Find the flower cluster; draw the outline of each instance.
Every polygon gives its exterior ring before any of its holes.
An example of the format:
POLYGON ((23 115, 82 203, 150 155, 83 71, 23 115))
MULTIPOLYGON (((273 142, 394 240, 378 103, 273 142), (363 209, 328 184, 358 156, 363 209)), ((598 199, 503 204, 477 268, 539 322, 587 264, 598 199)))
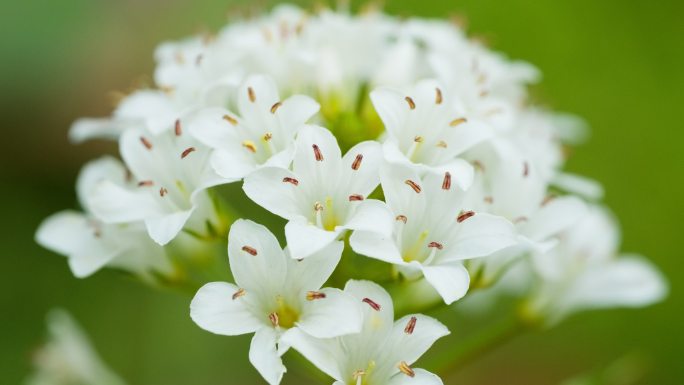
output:
POLYGON ((82 212, 66 211, 48 218, 36 233, 39 244, 65 255, 75 276, 85 277, 106 266, 123 269, 154 284, 202 283, 191 304, 190 316, 201 328, 224 336, 254 333, 249 354, 251 363, 269 384, 279 384, 286 370, 280 358, 292 347, 341 385, 442 384, 438 376, 411 366, 437 339, 450 333, 443 324, 422 314, 409 314, 394 322, 393 299, 415 289, 424 291, 397 313, 457 302, 473 288, 507 290, 511 281, 523 282, 513 290, 524 300, 527 319, 553 324, 577 309, 616 306, 643 306, 662 299, 667 289, 658 271, 642 259, 617 256, 617 227, 599 204, 594 182, 562 172, 566 146, 582 136, 582 121, 528 104, 526 86, 538 78, 538 71, 527 63, 511 61, 467 37, 458 26, 443 21, 394 18, 375 11, 357 15, 326 10, 313 14, 285 5, 260 18, 236 21, 218 33, 160 45, 156 53, 155 88, 136 91, 124 98, 110 118, 77 120, 70 133, 75 142, 98 138, 118 140, 121 159, 103 158, 86 165, 77 182, 82 212), (223 240, 227 234, 228 259, 234 283, 211 281, 194 273, 203 266, 191 257, 199 252, 220 260, 207 244, 223 240), (285 224, 266 227, 246 219, 261 208, 285 220, 285 224), (238 182, 243 190, 219 187, 238 182))

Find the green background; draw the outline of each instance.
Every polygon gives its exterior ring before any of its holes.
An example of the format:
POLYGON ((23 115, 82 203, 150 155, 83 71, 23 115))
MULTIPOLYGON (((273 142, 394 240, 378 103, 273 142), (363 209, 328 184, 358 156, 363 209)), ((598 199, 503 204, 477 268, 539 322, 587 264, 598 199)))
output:
MULTIPOLYGON (((132 385, 192 385, 262 383, 247 362, 247 337, 230 338, 210 335, 193 325, 188 316, 188 298, 173 292, 154 291, 108 270, 82 281, 71 277, 64 259, 34 245, 33 233, 43 217, 64 208, 75 207, 74 180, 83 162, 115 147, 101 143, 73 146, 65 140, 68 126, 76 117, 107 115, 111 110, 110 91, 127 89, 148 78, 153 69, 152 52, 158 42, 221 26, 231 11, 245 7, 246 2, 209 0, 31 1, 4 1, 0 6, 0 102, 2 125, 0 159, 2 215, 0 245, 3 269, 0 278, 0 383, 19 384, 28 372, 31 354, 44 338, 44 314, 56 305, 68 308, 87 329, 103 358, 132 385)), ((601 181, 607 190, 606 200, 623 222, 624 251, 637 251, 650 257, 667 276, 672 290, 666 302, 641 310, 615 310, 581 314, 546 332, 525 334, 460 371, 444 378, 446 384, 553 384, 574 375, 599 370, 627 354, 647 370, 642 384, 680 384, 684 375, 684 343, 682 299, 684 268, 681 252, 684 206, 683 46, 684 36, 684 1, 573 0, 463 0, 387 1, 386 10, 397 15, 444 17, 457 13, 468 18, 470 31, 486 38, 495 49, 536 64, 545 75, 541 84, 533 88, 535 99, 544 105, 583 116, 592 127, 591 141, 575 150, 567 168, 601 181)), ((444 313, 454 334, 436 345, 437 351, 462 340, 472 322, 444 313)), ((296 372, 286 376, 286 384, 306 383, 296 372)), ((430 368, 430 353, 417 365, 430 368)))

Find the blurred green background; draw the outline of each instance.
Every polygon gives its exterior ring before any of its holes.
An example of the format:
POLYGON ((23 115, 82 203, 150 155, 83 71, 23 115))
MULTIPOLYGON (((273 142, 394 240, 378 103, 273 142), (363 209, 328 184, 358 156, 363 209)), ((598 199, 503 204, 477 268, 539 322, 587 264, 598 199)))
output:
MULTIPOLYGON (((149 77, 153 70, 152 51, 159 42, 222 26, 229 12, 245 6, 246 2, 220 0, 76 0, 44 1, 4 1, 0 6, 0 105, 2 109, 2 148, 0 155, 2 222, 0 239, 3 267, 0 282, 0 383, 19 384, 28 372, 31 354, 44 338, 44 314, 55 305, 67 308, 84 325, 104 359, 133 385, 262 384, 247 362, 247 337, 228 338, 211 335, 194 326, 188 316, 189 299, 177 293, 154 291, 108 270, 82 281, 72 278, 64 259, 34 245, 33 232, 44 217, 63 208, 75 207, 74 180, 80 165, 114 146, 101 143, 73 146, 65 138, 70 123, 79 116, 104 116, 112 110, 110 91, 124 90, 149 77)), ((543 82, 534 88, 535 99, 546 105, 583 116, 593 129, 590 141, 576 150, 567 168, 601 181, 607 190, 606 202, 622 220, 625 251, 637 251, 650 257, 667 274, 672 292, 667 302, 642 310, 616 310, 579 314, 549 332, 526 334, 445 379, 445 384, 553 384, 575 375, 601 369, 627 354, 634 356, 648 369, 640 384, 681 384, 684 377, 684 321, 683 298, 684 261, 681 250, 684 207, 684 126, 681 114, 684 97, 684 1, 571 0, 456 0, 388 1, 385 8, 396 15, 444 17, 457 13, 468 18, 470 32, 486 37, 495 49, 536 64, 544 74, 543 82)), ((441 313, 454 333, 435 348, 458 343, 468 331, 468 322, 441 313)), ((307 383, 295 373, 286 376, 286 384, 307 383)), ((431 356, 427 354, 418 365, 429 368, 431 356)))

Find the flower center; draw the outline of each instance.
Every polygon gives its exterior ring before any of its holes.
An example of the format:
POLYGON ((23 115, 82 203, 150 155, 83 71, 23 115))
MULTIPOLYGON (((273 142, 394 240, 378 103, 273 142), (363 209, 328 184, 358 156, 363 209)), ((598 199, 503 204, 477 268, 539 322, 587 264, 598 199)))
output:
POLYGON ((284 299, 279 295, 276 299, 276 309, 268 315, 269 320, 274 327, 280 327, 286 329, 292 328, 299 319, 299 312, 287 304, 284 299))

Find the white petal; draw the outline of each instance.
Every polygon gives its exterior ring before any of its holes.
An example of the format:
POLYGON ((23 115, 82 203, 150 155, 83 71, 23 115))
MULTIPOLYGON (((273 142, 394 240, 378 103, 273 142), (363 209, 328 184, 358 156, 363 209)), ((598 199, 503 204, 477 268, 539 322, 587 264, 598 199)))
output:
POLYGON ((268 113, 270 109, 276 102, 280 101, 277 88, 272 78, 262 75, 250 75, 239 88, 237 100, 238 104, 238 109, 242 118, 251 121, 260 121, 260 115, 268 113), (254 100, 251 99, 254 95, 254 100))
POLYGON ((350 244, 352 248, 356 253, 390 263, 404 263, 400 252, 392 236, 383 235, 381 232, 359 231, 355 231, 350 238, 350 244))
POLYGON ((146 227, 151 238, 160 245, 165 245, 175 238, 182 229, 192 214, 194 209, 176 212, 159 217, 151 218, 145 220, 146 227))
POLYGON ((271 385, 276 385, 280 383, 286 370, 278 353, 276 344, 277 342, 277 332, 272 328, 268 327, 264 327, 257 330, 251 342, 249 356, 250 361, 264 379, 271 385))
POLYGON ((427 204, 425 200, 426 198, 424 193, 416 192, 412 187, 407 184, 407 181, 415 182, 422 190, 421 179, 416 171, 409 167, 403 165, 393 164, 386 164, 381 168, 380 173, 383 191, 385 196, 385 200, 393 212, 398 215, 407 215, 413 212, 422 213, 426 210, 427 204))
POLYGON ((443 385, 442 380, 436 375, 432 373, 422 369, 414 369, 415 377, 410 377, 402 373, 399 373, 393 376, 387 385, 443 385))
POLYGON ((291 346, 301 354, 320 370, 337 380, 341 381, 343 380, 340 368, 345 366, 345 364, 349 359, 340 348, 336 339, 321 339, 315 338, 305 333, 297 328, 291 328, 283 335, 282 340, 291 346))
POLYGON ((459 260, 486 256, 510 246, 517 244, 517 240, 514 226, 509 221, 504 218, 485 213, 477 213, 456 226, 456 234, 450 238, 446 244, 444 249, 439 255, 440 260, 448 261, 459 260))
POLYGON ((580 175, 565 172, 563 173, 558 173, 554 178, 552 182, 554 185, 566 191, 586 198, 592 201, 597 201, 602 199, 604 195, 604 188, 596 181, 580 175))
POLYGON ((99 183, 93 188, 91 193, 87 200, 87 205, 98 218, 107 223, 119 223, 132 222, 142 220, 149 218, 162 216, 167 213, 159 206, 157 201, 146 191, 133 191, 106 180, 99 183))
POLYGON ((474 178, 474 168, 470 163, 462 159, 458 158, 452 160, 445 164, 440 166, 431 168, 431 171, 440 175, 444 175, 445 172, 450 172, 453 184, 457 186, 462 190, 466 190, 469 189, 473 182, 474 178))
POLYGON ((139 119, 143 121, 147 129, 154 134, 158 134, 171 128, 174 121, 178 118, 178 114, 174 109, 168 96, 163 91, 143 90, 134 93, 125 98, 119 105, 114 113, 115 118, 130 119, 128 120, 139 119))
POLYGON ((287 262, 286 257, 274 235, 265 227, 251 221, 240 219, 233 223, 230 230, 228 240, 228 249, 230 266, 237 285, 251 292, 257 293, 263 297, 271 296, 281 291, 286 278, 287 262))
POLYGON ((435 319, 421 314, 406 315, 395 323, 388 341, 387 351, 397 362, 404 361, 410 365, 414 363, 440 338, 450 334, 449 330, 441 323, 435 319), (406 328, 413 318, 415 321, 412 332, 407 334, 406 328))
POLYGON ((320 105, 310 97, 302 95, 294 95, 283 101, 276 114, 283 128, 289 131, 286 134, 294 135, 298 129, 319 111, 320 105))
POLYGON ((383 235, 387 236, 391 235, 395 218, 393 214, 384 202, 373 199, 368 199, 358 203, 353 216, 341 227, 351 230, 380 232, 383 235))
POLYGON ((337 186, 341 173, 342 161, 341 153, 336 139, 330 131, 322 127, 314 126, 305 126, 299 131, 296 141, 296 149, 293 161, 293 171, 304 179, 312 186, 319 188, 322 186, 337 186), (316 153, 313 146, 317 147, 319 152, 322 157, 320 161, 316 159, 316 153))
POLYGON ((242 151, 236 151, 214 150, 211 156, 210 164, 216 173, 229 181, 236 181, 245 177, 256 169, 257 165, 255 160, 242 151))
POLYGON ((81 118, 74 122, 69 131, 69 140, 74 143, 80 143, 88 140, 97 139, 117 140, 121 134, 130 123, 107 118, 81 118))
POLYGON ((80 204, 87 209, 88 199, 93 190, 98 184, 104 180, 108 180, 121 185, 125 183, 127 173, 123 164, 118 160, 110 156, 104 156, 100 158, 89 162, 81 169, 78 178, 76 188, 80 204))
POLYGON ((357 300, 352 296, 338 289, 328 288, 320 290, 327 297, 311 301, 305 301, 302 312, 301 318, 296 325, 309 335, 318 338, 330 338, 348 334, 360 332, 363 320, 363 315, 357 300))
POLYGON ((398 135, 398 130, 402 123, 402 120, 406 109, 408 108, 405 100, 396 92, 392 90, 384 88, 371 91, 370 97, 376 111, 384 124, 386 129, 389 134, 394 136, 398 135))
POLYGON ((240 289, 233 284, 222 282, 212 282, 201 287, 195 295, 190 305, 190 315, 194 322, 203 329, 216 334, 229 335, 239 335, 254 332, 263 325, 248 309, 245 305, 245 301, 250 294, 249 292, 239 297, 233 299, 233 295, 240 289))
POLYGON ((394 322, 393 302, 390 296, 382 287, 371 281, 355 280, 349 280, 345 286, 344 292, 353 295, 360 304, 364 315, 364 325, 362 335, 358 335, 363 341, 370 334, 374 334, 380 339, 384 338, 386 333, 390 332, 394 322), (366 298, 379 306, 378 310, 374 309, 369 302, 365 302, 366 298))
POLYGON ((299 210, 299 203, 297 199, 297 195, 302 187, 301 182, 297 185, 284 181, 287 177, 298 181, 297 176, 285 169, 273 167, 264 167, 252 173, 246 177, 243 185, 243 189, 248 197, 256 203, 271 212, 286 219, 290 220, 300 217, 299 210))
POLYGON ((382 149, 379 143, 374 141, 367 141, 358 144, 351 148, 342 159, 343 169, 350 173, 350 179, 348 185, 344 187, 349 191, 356 194, 360 194, 365 197, 374 191, 380 182, 379 175, 379 170, 382 163, 383 157, 382 149), (358 156, 361 156, 357 169, 352 168, 358 156))
POLYGON ((344 246, 344 242, 338 241, 332 243, 318 252, 304 259, 287 258, 288 265, 287 270, 286 286, 297 292, 320 289, 334 271, 340 260, 344 246))
POLYGON ((521 227, 520 231, 532 240, 540 242, 545 240, 552 236, 557 234, 575 223, 586 214, 587 210, 585 203, 580 198, 570 196, 555 198, 542 207, 521 227))
POLYGON ((464 296, 468 291, 470 280, 469 273, 462 264, 458 263, 446 264, 428 266, 422 264, 421 268, 426 280, 433 286, 444 300, 445 304, 450 304, 464 296))
POLYGON ((52 215, 45 219, 40 225, 36 234, 36 242, 42 246, 56 252, 67 256, 79 250, 81 240, 84 234, 92 234, 92 230, 88 225, 86 216, 79 212, 67 210, 52 215))
POLYGON ((294 220, 287 223, 285 227, 285 233, 290 253, 293 258, 299 259, 308 257, 318 252, 336 240, 340 234, 340 231, 327 231, 318 227, 300 220, 294 220))

